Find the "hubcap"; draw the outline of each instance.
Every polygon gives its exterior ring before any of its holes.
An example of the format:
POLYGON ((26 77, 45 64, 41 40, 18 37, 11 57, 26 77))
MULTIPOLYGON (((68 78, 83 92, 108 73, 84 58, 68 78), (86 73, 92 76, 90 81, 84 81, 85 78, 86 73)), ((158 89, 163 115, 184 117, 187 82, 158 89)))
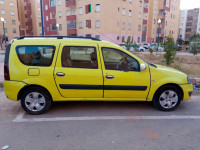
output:
POLYGON ((165 108, 173 108, 178 102, 178 97, 177 93, 171 90, 166 90, 168 91, 163 92, 160 97, 159 100, 161 106, 165 108))
POLYGON ((33 93, 29 93, 26 97, 25 100, 25 104, 28 109, 32 111, 39 111, 43 109, 45 105, 45 99, 43 95, 37 92, 31 92, 33 93))

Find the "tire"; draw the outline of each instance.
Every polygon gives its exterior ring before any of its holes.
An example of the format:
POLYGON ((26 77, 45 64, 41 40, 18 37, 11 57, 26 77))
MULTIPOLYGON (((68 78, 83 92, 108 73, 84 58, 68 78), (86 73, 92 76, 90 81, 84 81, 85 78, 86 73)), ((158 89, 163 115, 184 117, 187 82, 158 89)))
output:
POLYGON ((153 104, 158 110, 167 111, 171 111, 176 109, 179 105, 182 99, 182 95, 180 91, 176 87, 172 86, 165 86, 163 87, 157 91, 154 97, 153 104))
POLYGON ((142 50, 141 48, 140 52, 144 52, 143 48, 142 50))
POLYGON ((21 98, 21 105, 24 110, 28 113, 32 115, 39 115, 44 113, 50 109, 52 102, 51 95, 50 97, 49 93, 42 88, 38 87, 31 87, 24 91, 21 98))

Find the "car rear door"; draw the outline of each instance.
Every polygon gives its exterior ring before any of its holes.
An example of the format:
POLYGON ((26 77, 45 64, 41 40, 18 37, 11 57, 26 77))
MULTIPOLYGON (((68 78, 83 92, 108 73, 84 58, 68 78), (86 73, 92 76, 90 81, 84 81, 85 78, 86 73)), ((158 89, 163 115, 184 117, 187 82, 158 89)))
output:
POLYGON ((70 42, 69 43, 71 44, 65 44, 68 42, 62 42, 60 48, 59 54, 58 55, 55 69, 54 74, 55 81, 58 89, 61 95, 66 98, 102 98, 103 96, 103 81, 101 64, 99 59, 99 55, 98 48, 96 44, 92 44, 85 46, 80 45, 82 44, 74 44, 70 42))

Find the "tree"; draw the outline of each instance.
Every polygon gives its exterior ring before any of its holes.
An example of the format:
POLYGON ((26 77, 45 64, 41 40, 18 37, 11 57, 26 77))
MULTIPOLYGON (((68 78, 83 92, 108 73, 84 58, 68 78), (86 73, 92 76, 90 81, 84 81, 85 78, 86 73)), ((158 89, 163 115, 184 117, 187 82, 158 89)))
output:
POLYGON ((168 67, 169 66, 174 62, 174 61, 176 53, 176 48, 173 46, 175 45, 173 37, 169 36, 167 36, 166 39, 167 40, 164 46, 164 52, 165 52, 164 57, 164 61, 168 67))
POLYGON ((133 37, 131 41, 129 37, 126 42, 124 42, 126 49, 126 50, 130 51, 131 47, 133 43, 133 37))
POLYGON ((189 40, 190 44, 189 52, 193 54, 194 55, 198 55, 196 54, 200 53, 200 34, 193 34, 195 35, 191 36, 189 40))

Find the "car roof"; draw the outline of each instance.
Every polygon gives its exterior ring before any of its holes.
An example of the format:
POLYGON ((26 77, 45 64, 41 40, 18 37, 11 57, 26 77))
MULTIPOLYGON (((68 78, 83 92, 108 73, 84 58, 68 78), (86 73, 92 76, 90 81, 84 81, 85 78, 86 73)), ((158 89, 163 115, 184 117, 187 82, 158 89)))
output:
POLYGON ((54 37, 50 38, 46 38, 38 37, 36 38, 32 37, 34 38, 30 38, 16 39, 14 40, 10 43, 14 43, 16 45, 59 45, 61 43, 66 43, 64 42, 68 43, 79 44, 79 43, 84 45, 91 44, 107 45, 111 46, 115 46, 120 47, 119 45, 106 41, 102 40, 83 39, 75 38, 65 38, 61 39, 53 38, 54 37))

